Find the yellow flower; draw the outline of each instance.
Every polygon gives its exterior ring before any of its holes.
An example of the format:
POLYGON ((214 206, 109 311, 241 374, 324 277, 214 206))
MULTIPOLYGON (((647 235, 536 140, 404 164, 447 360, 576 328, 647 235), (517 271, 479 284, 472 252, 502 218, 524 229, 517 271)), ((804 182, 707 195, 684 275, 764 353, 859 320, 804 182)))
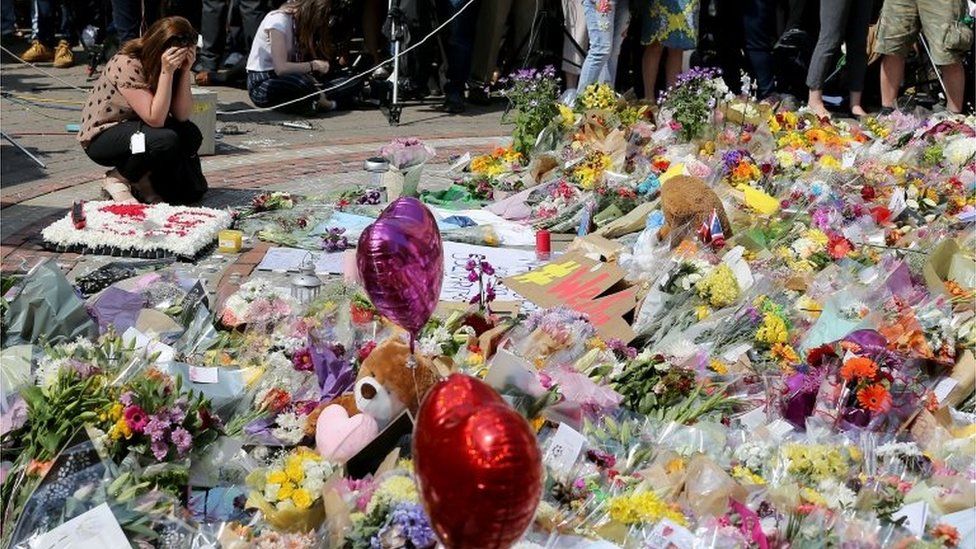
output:
POLYGON ((124 408, 122 404, 117 402, 118 403, 113 404, 108 413, 109 419, 116 421, 120 419, 123 415, 124 408))
POLYGON ((301 463, 296 464, 290 464, 286 466, 285 472, 287 475, 288 479, 296 483, 300 483, 304 478, 304 470, 301 463))
POLYGON ((709 365, 712 370, 721 375, 724 375, 728 373, 728 369, 725 364, 720 361, 716 359, 712 359, 709 365))
POLYGON ((289 499, 295 490, 295 485, 290 482, 284 482, 281 486, 278 492, 278 500, 283 501, 289 499))
POLYGON ((765 485, 766 481, 759 475, 755 473, 746 467, 739 465, 733 467, 731 473, 732 477, 750 484, 757 485, 765 485))
POLYGON ((830 155, 825 155, 820 158, 819 164, 822 168, 833 170, 838 170, 842 167, 839 161, 834 157, 830 155))
POLYGON ((704 305, 700 305, 695 307, 695 311, 696 315, 698 321, 701 321, 705 319, 710 315, 711 311, 708 306, 704 305))
POLYGON ((823 309, 822 305, 805 294, 799 298, 797 302, 797 308, 813 318, 818 318, 823 309))
POLYGON ((560 102, 557 105, 563 128, 567 129, 571 128, 574 124, 575 118, 575 114, 572 109, 572 108, 560 102))
POLYGON ((800 497, 804 500, 815 505, 825 507, 827 503, 826 499, 821 495, 819 493, 808 487, 805 487, 800 490, 800 497))
POLYGON ((685 464, 684 460, 680 457, 676 457, 667 462, 665 466, 665 470, 668 474, 672 474, 680 472, 685 469, 685 464))
POLYGON ((598 336, 595 336, 586 341, 586 347, 589 349, 596 349, 605 350, 607 349, 607 345, 603 339, 598 336))
POLYGON ((292 502, 300 509, 306 509, 310 507, 313 500, 311 494, 304 488, 295 489, 291 496, 292 502))
POLYGON ((664 502, 653 492, 642 492, 610 498, 608 508, 610 517, 615 522, 625 525, 652 523, 666 518, 680 525, 686 525, 687 521, 683 514, 673 506, 664 502))
POLYGON ((804 236, 815 244, 822 249, 826 247, 829 241, 828 236, 822 231, 818 229, 810 229, 806 231, 804 236))
POLYGON ((419 503, 419 495, 415 483, 411 478, 403 476, 392 476, 381 483, 374 493, 366 510, 367 513, 371 513, 377 506, 390 503, 404 502, 419 503))
POLYGON ((757 332, 755 338, 758 342, 767 344, 771 346, 777 343, 785 343, 788 338, 788 331, 785 321, 778 315, 771 313, 764 313, 763 321, 757 332))
POLYGON ((734 274, 729 266, 725 264, 720 264, 697 282, 696 287, 698 295, 704 299, 714 308, 722 308, 732 304, 739 295, 739 286, 734 274))
POLYGON ((470 366, 476 367, 484 364, 485 360, 483 355, 479 353, 471 353, 467 356, 466 363, 470 366))
POLYGON ((794 349, 789 345, 781 343, 776 343, 772 345, 771 352, 772 356, 778 360, 781 365, 790 365, 797 364, 801 361, 794 349))
POLYGON ((283 484, 287 482, 288 478, 287 474, 283 471, 279 470, 273 470, 267 474, 267 482, 277 484, 283 484))
POLYGON ((531 427, 534 432, 538 433, 539 431, 545 423, 545 417, 539 416, 534 419, 530 421, 531 427))

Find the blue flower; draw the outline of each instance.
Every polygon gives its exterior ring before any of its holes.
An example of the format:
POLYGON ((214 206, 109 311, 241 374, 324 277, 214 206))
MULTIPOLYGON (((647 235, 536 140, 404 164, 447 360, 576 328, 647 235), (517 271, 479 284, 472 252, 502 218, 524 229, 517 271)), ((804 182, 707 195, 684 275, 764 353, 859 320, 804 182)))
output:
POLYGON ((660 181, 656 174, 651 173, 637 186, 637 194, 645 195, 650 194, 655 191, 660 187, 660 181))

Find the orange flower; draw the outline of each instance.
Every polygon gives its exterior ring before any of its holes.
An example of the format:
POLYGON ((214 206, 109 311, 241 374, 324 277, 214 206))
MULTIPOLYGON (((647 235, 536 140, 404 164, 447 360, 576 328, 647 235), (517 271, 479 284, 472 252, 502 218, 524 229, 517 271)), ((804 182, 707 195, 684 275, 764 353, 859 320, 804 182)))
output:
POLYGON ((25 473, 30 476, 44 477, 50 469, 54 463, 54 460, 41 461, 34 459, 29 462, 25 473))
POLYGON ((891 403, 891 396, 885 387, 880 384, 873 384, 858 390, 857 397, 859 404, 866 409, 873 412, 881 412, 887 409, 891 403))
POLYGON ((847 381, 852 381, 860 378, 873 379, 877 372, 877 365, 870 359, 862 357, 854 357, 845 362, 840 372, 841 377, 847 381))

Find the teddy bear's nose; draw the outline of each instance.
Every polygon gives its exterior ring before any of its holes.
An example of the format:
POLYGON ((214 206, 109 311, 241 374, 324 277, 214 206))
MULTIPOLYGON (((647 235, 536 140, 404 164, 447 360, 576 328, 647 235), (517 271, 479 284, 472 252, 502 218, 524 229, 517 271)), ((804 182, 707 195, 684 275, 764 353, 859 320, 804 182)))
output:
POLYGON ((372 385, 368 383, 364 383, 360 388, 360 393, 363 398, 369 400, 375 397, 377 393, 376 388, 372 385))

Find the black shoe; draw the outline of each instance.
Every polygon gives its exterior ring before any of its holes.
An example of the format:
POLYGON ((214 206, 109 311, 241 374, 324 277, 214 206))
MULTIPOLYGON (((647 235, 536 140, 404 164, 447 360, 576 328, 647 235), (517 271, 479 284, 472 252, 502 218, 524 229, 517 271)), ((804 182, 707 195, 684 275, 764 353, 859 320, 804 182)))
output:
POLYGON ((879 112, 879 116, 884 116, 892 114, 895 110, 893 107, 882 107, 879 112))
POLYGON ((463 100, 459 98, 453 97, 448 97, 445 101, 443 108, 447 113, 452 114, 460 114, 465 112, 466 108, 463 100))
POLYGON ((487 84, 478 82, 470 82, 468 86, 468 99, 471 103, 481 105, 488 105, 491 99, 489 90, 487 84))

